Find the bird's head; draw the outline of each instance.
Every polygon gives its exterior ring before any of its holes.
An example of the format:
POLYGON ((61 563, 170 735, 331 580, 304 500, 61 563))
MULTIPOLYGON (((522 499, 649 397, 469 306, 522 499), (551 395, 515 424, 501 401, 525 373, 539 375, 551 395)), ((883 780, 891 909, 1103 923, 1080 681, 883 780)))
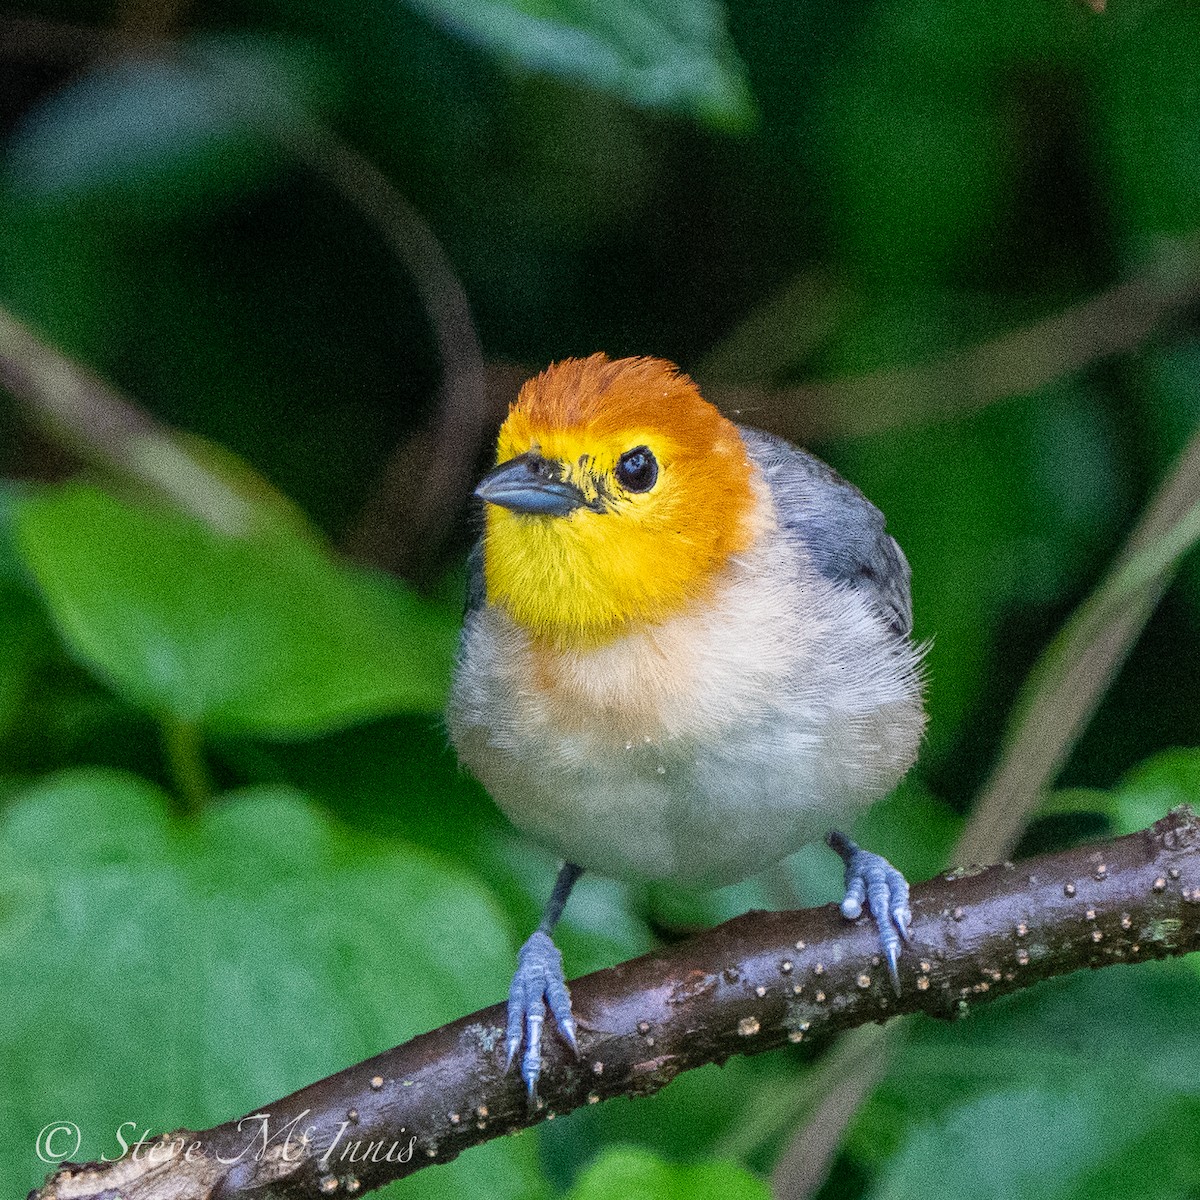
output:
POLYGON ((665 360, 642 358, 613 361, 601 354, 558 362, 524 385, 499 433, 496 465, 475 491, 485 501, 484 572, 488 599, 536 636, 563 646, 596 645, 635 624, 666 620, 709 592, 728 558, 751 543, 759 517, 754 472, 737 428, 701 397, 694 383, 665 360))

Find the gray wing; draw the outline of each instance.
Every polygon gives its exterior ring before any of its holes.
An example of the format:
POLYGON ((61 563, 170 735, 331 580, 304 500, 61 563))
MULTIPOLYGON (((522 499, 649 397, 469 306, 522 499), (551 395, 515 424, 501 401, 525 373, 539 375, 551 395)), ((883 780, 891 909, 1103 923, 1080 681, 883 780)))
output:
POLYGON ((481 539, 476 541, 468 555, 466 564, 467 570, 467 583, 464 616, 482 607, 486 600, 486 589, 483 565, 483 545, 481 539))
POLYGON ((779 437, 739 425, 746 448, 769 485, 783 527, 801 537, 817 570, 828 579, 850 586, 864 595, 898 634, 907 637, 912 627, 910 568, 897 542, 885 532, 885 517, 860 491, 820 460, 779 437))

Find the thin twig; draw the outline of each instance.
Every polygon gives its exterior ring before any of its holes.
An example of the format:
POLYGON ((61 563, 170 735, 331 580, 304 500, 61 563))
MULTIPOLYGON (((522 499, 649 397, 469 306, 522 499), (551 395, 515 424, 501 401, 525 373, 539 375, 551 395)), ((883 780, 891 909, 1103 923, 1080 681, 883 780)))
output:
POLYGON ((800 912, 748 914, 686 942, 578 980, 571 986, 581 1049, 579 1061, 552 1038, 542 1106, 531 1112, 520 1080, 504 1070, 502 1006, 477 1012, 309 1086, 255 1113, 202 1132, 178 1131, 155 1143, 158 1151, 109 1163, 61 1167, 35 1196, 43 1200, 97 1200, 119 1194, 126 1200, 229 1200, 238 1195, 306 1198, 365 1192, 482 1143, 592 1102, 655 1092, 683 1070, 796 1042, 824 1043, 841 1032, 911 1011, 953 1019, 974 1005, 1074 970, 1183 954, 1200 947, 1200 820, 1181 807, 1146 831, 1036 859, 937 878, 912 889, 914 951, 901 961, 902 995, 897 998, 879 961, 877 935, 870 921, 846 923, 835 905, 800 912))
POLYGON ((428 426, 397 448, 384 469, 379 485, 343 540, 343 548, 353 557, 410 577, 420 577, 444 544, 450 527, 466 500, 479 456, 497 421, 489 399, 486 367, 466 293, 445 251, 430 228, 377 165, 318 120, 283 102, 262 79, 240 73, 194 50, 189 55, 223 87, 221 98, 235 103, 240 113, 342 194, 372 226, 411 279, 420 298, 437 344, 441 373, 435 416, 428 426))
POLYGON ((376 490, 343 540, 343 548, 353 557, 410 577, 423 575, 469 495, 479 456, 499 417, 488 395, 486 368, 464 288, 432 230, 371 161, 328 129, 312 121, 276 130, 281 139, 306 164, 334 184, 373 225, 412 278, 435 336, 441 371, 435 416, 429 426, 398 447, 386 464, 376 490))
POLYGON ((147 486, 182 509, 224 533, 245 534, 258 524, 258 509, 231 486, 223 475, 209 467, 181 444, 177 435, 100 378, 41 339, 0 306, 0 384, 15 397, 36 427, 84 461, 147 486))
POLYGON ((708 385, 705 391, 719 390, 721 384, 768 386, 796 367, 830 337, 852 302, 847 293, 818 272, 799 274, 754 306, 724 338, 707 352, 695 367, 695 378, 708 385))
POLYGON ((908 1027, 906 1022, 895 1022, 885 1026, 869 1025, 851 1030, 812 1068, 805 1083, 810 1106, 804 1121, 805 1137, 793 1139, 776 1163, 772 1173, 772 1193, 775 1200, 805 1200, 819 1189, 827 1177, 846 1129, 860 1107, 886 1075, 891 1056, 908 1027))
POLYGON ((1182 309, 1200 299, 1200 238, 1169 243, 1134 277, 1052 316, 929 363, 879 370, 860 376, 779 388, 741 387, 699 375, 706 397, 728 414, 742 413, 749 422, 800 442, 867 435, 955 417, 1003 400, 1029 394, 1104 359, 1136 349, 1182 309))
POLYGON ((983 789, 955 851, 955 861, 968 863, 1002 858, 1010 854, 1045 793, 1052 784, 1153 611, 1181 556, 1200 539, 1200 432, 1180 456, 1172 473, 1158 490, 1106 578, 1061 631, 1030 676, 1017 703, 997 766, 983 789))

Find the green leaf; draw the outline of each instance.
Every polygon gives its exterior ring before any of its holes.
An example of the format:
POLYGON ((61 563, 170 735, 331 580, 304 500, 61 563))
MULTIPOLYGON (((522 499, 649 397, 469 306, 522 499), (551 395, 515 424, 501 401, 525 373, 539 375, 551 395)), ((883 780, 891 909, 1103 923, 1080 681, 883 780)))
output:
POLYGON ((38 632, 35 607, 22 584, 20 563, 14 551, 11 540, 11 492, 0 485, 0 737, 4 736, 17 717, 37 650, 38 632))
POLYGON ((1194 1070, 1194 1029, 1200 1018, 1200 991, 1186 961, 1141 964, 1136 970, 1075 974, 978 1010, 968 1021, 949 1024, 926 1022, 913 1028, 888 1078, 854 1123, 848 1148, 876 1173, 872 1199, 928 1194, 920 1180, 937 1179, 939 1197, 1048 1197, 1081 1200, 1130 1196, 1180 1197, 1191 1194, 1200 1178, 1200 1090, 1194 1070))
POLYGON ((1165 751, 1152 757, 1131 770, 1112 793, 1112 813, 1116 833, 1122 834, 1135 832, 1162 818, 1175 806, 1189 804, 1200 812, 1200 749, 1181 748, 1165 751))
POLYGON ((1095 812, 1107 817, 1115 834, 1129 834, 1145 828, 1165 816, 1173 807, 1188 804, 1200 812, 1200 748, 1176 748, 1154 755, 1128 772, 1116 788, 1106 791, 1091 789, 1064 789, 1047 797, 1040 810, 1044 814, 1095 812))
POLYGON ((668 0, 664 3, 648 3, 644 0, 465 0, 408 0, 414 8, 484 50, 511 60, 522 68, 609 91, 640 107, 682 111, 719 127, 745 128, 756 115, 743 68, 726 30, 724 9, 716 0, 668 0))
MULTIPOLYGON (((232 796, 193 825, 168 820, 165 797, 134 776, 90 770, 54 776, 14 801, 0 829, 0 1075, 5 1079, 0 1149, 5 1194, 24 1194, 49 1169, 33 1154, 37 1132, 49 1121, 71 1120, 84 1131, 78 1158, 117 1150, 117 1126, 132 1119, 140 1129, 202 1128, 256 1108, 326 1074, 499 998, 511 970, 513 947, 491 895, 472 877, 408 845, 353 839, 292 791, 263 789, 232 796)), ((541 1186, 534 1138, 501 1141, 406 1183, 404 1196, 525 1196, 541 1186)))
MULTIPOLYGON (((1185 1196, 1183 1180, 1167 1182, 1159 1175, 1146 1193, 1123 1190, 1147 1175, 1128 1169, 1125 1156, 1142 1141, 1160 1136, 1168 1142, 1179 1125, 1200 1116, 1196 1104, 1152 1100, 1149 1110, 1131 1111, 1116 1081, 1072 1080, 1040 1087, 1014 1088, 984 1095, 914 1129, 873 1195, 873 1200, 896 1200, 925 1194, 930 1180, 936 1178, 939 1197, 978 1200, 1062 1200, 1109 1195, 1185 1196), (1122 1186, 1112 1188, 1117 1171, 1122 1186)), ((1146 1157, 1147 1170, 1161 1169, 1161 1161, 1146 1157)))
POLYGON ((17 546, 41 589, 52 616, 72 652, 145 711, 187 725, 273 736, 307 735, 389 712, 440 710, 454 648, 457 616, 428 604, 395 583, 339 564, 311 541, 281 526, 244 538, 224 537, 177 513, 136 508, 89 487, 69 486, 42 492, 17 504, 17 546))
POLYGON ((635 1148, 621 1147, 606 1150, 593 1165, 582 1174, 568 1196, 568 1200, 609 1200, 613 1197, 636 1197, 640 1200, 768 1200, 770 1194, 766 1185, 744 1169, 732 1163, 710 1162, 686 1166, 668 1163, 648 1151, 635 1148))
POLYGON ((47 631, 45 617, 34 599, 25 590, 0 580, 0 737, 4 737, 19 720, 36 670, 43 656, 47 631))
POLYGON ((7 166, 8 182, 17 196, 46 199, 97 197, 142 202, 147 214, 189 210, 198 198, 237 190, 276 169, 277 157, 269 152, 255 104, 267 95, 275 109, 290 114, 328 98, 328 68, 305 47, 279 39, 243 37, 195 41, 172 57, 122 59, 97 67, 57 91, 28 117, 11 144, 7 166))
POLYGON ((13 490, 0 484, 0 773, 24 767, 19 747, 35 743, 44 754, 69 705, 62 693, 62 662, 53 662, 57 648, 53 630, 13 544, 12 527, 15 503, 13 490))

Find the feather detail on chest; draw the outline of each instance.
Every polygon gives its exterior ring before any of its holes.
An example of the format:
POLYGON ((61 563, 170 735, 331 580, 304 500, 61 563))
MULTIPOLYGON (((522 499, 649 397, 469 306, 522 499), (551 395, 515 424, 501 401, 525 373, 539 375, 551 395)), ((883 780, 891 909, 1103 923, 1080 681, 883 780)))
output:
POLYGON ((533 738, 535 728, 615 750, 630 742, 705 741, 734 726, 749 728, 770 723, 783 711, 793 723, 821 725, 832 712, 856 713, 888 699, 877 691, 878 674, 865 647, 882 651, 884 640, 863 607, 864 638, 847 637, 846 622, 854 608, 834 588, 802 568, 795 546, 784 536, 769 536, 748 554, 732 558, 712 596, 664 624, 643 626, 597 647, 563 647, 537 640, 494 605, 473 613, 464 632, 463 652, 472 669, 459 675, 460 699, 491 725, 493 742, 533 738))
POLYGON ((916 653, 886 628, 864 599, 804 569, 802 553, 780 532, 731 562, 711 601, 658 626, 649 626, 588 650, 540 645, 499 606, 483 605, 468 616, 448 714, 451 734, 460 755, 515 824, 566 859, 602 873, 687 880, 711 887, 738 879, 820 835, 833 814, 843 814, 889 788, 913 760, 922 727, 916 653))
POLYGON ((666 624, 644 627, 597 648, 578 649, 537 642, 526 647, 530 690, 555 726, 614 743, 702 738, 745 716, 747 703, 760 711, 787 688, 791 665, 807 640, 796 610, 803 598, 774 588, 751 587, 741 579, 740 561, 733 562, 728 573, 735 578, 717 594, 666 624))

